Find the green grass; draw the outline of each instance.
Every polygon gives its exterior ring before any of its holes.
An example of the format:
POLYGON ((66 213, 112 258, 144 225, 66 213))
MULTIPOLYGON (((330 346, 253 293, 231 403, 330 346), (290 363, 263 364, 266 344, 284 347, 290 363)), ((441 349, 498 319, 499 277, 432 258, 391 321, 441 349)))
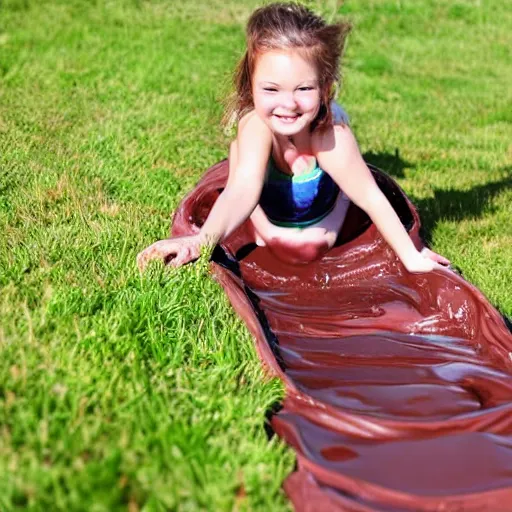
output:
MULTIPOLYGON (((231 70, 243 48, 243 26, 256 1, 3 0, 0 8, 0 510, 289 510, 280 485, 293 466, 293 456, 275 438, 269 443, 264 431, 265 412, 284 395, 281 384, 264 379, 251 339, 216 283, 209 279, 206 261, 174 272, 155 268, 141 279, 135 267, 135 254, 149 243, 167 235, 171 212, 207 167, 226 155, 228 140, 219 125, 231 70)), ((352 0, 338 10, 354 22, 344 66, 345 85, 341 97, 367 159, 389 170, 417 203, 433 247, 450 258, 505 314, 512 315, 512 166, 512 70, 510 63, 512 13, 502 1, 352 0)), ((330 18, 336 13, 335 1, 307 1, 330 18)))

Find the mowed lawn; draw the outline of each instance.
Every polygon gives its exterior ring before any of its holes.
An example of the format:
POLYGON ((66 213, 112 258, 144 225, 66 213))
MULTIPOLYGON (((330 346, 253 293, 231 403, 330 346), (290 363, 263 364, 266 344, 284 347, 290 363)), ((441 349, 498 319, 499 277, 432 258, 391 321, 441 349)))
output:
MULTIPOLYGON (((209 277, 207 260, 175 271, 155 266, 142 278, 135 267, 135 255, 150 242, 167 236, 172 211, 208 167, 226 155, 229 139, 220 126, 222 102, 230 88, 230 73, 243 49, 243 25, 258 3, 253 0, 2 0, 0 12, 0 510, 185 511, 290 510, 280 485, 294 466, 293 453, 265 432, 266 412, 283 397, 282 384, 265 378, 248 332, 232 311, 220 287, 209 277)), ((512 315, 512 10, 501 0, 348 0, 340 7, 330 0, 307 3, 332 19, 339 14, 353 22, 344 68, 344 86, 338 100, 345 106, 365 157, 394 175, 417 204, 432 246, 446 256, 506 314, 512 315)))

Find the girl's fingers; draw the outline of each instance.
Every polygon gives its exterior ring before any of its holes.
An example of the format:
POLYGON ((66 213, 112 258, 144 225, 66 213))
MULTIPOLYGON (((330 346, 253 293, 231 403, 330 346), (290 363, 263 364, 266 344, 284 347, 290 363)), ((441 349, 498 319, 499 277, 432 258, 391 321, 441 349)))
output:
POLYGON ((136 260, 137 266, 139 270, 140 271, 142 272, 144 270, 145 266, 144 258, 142 252, 137 255, 136 260))
POLYGON ((150 260, 155 258, 154 252, 150 249, 152 248, 150 247, 140 252, 137 256, 137 265, 140 271, 144 271, 147 265, 150 260))
POLYGON ((193 246, 184 246, 179 249, 174 259, 172 259, 169 263, 171 266, 176 267, 182 266, 199 258, 200 254, 200 248, 193 246))
POLYGON ((145 269, 149 261, 156 259, 161 259, 165 264, 169 264, 174 267, 178 267, 198 258, 200 254, 200 247, 185 238, 171 240, 163 240, 156 242, 137 255, 137 264, 140 271, 145 269))
POLYGON ((434 260, 436 262, 443 265, 449 265, 450 263, 450 261, 446 258, 439 254, 432 251, 431 252, 430 250, 431 254, 430 258, 434 260))
POLYGON ((195 259, 193 256, 189 247, 182 247, 177 253, 174 259, 171 260, 170 265, 174 267, 178 267, 190 262, 194 259, 195 259))
POLYGON ((143 271, 147 265, 149 261, 156 259, 164 259, 172 253, 174 249, 173 245, 166 244, 162 244, 161 241, 153 244, 148 247, 137 255, 137 263, 139 270, 143 271))
POLYGON ((442 265, 450 265, 450 260, 439 254, 434 252, 427 248, 425 248, 420 252, 426 257, 442 265))
POLYGON ((451 264, 450 260, 447 259, 441 256, 442 257, 438 260, 437 261, 444 266, 449 266, 451 264))
POLYGON ((188 252, 186 248, 180 248, 177 252, 175 256, 169 261, 169 265, 173 267, 178 267, 184 264, 186 257, 187 252, 188 252))

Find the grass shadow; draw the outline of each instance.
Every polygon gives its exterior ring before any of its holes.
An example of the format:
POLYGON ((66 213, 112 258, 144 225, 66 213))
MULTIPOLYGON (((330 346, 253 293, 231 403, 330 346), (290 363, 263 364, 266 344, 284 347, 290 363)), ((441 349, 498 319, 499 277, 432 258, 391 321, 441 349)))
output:
POLYGON ((401 178, 405 176, 404 171, 407 168, 415 168, 415 165, 403 159, 400 155, 399 149, 395 148, 394 154, 383 152, 374 152, 370 151, 363 154, 363 157, 366 162, 375 166, 382 170, 391 176, 397 178, 401 178))
MULTIPOLYGON (((408 196, 417 209, 421 219, 423 237, 426 242, 430 242, 432 233, 439 221, 443 220, 456 221, 478 218, 485 212, 492 211, 492 200, 504 190, 512 187, 512 166, 501 168, 501 172, 505 173, 506 177, 500 180, 476 186, 467 190, 460 190, 453 188, 444 189, 438 188, 433 188, 433 197, 423 198, 417 198, 411 195, 408 196)), ((384 152, 376 153, 371 151, 364 153, 363 157, 366 162, 375 166, 394 178, 400 178, 405 176, 404 171, 407 167, 414 169, 416 165, 401 158, 397 147, 394 154, 384 152)))
POLYGON ((467 219, 475 219, 482 216, 486 212, 493 211, 492 202, 502 191, 512 187, 512 166, 503 169, 508 175, 500 180, 476 186, 467 190, 460 190, 452 188, 446 189, 433 188, 433 197, 423 198, 417 198, 411 197, 411 200, 416 207, 421 218, 422 226, 422 234, 426 242, 430 242, 432 233, 439 221, 443 220, 454 221, 461 221, 467 219))

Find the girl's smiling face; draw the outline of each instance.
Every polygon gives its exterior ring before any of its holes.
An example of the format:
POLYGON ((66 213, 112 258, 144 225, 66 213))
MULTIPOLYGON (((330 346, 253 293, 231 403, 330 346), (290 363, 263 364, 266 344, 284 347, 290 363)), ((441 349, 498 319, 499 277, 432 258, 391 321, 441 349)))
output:
POLYGON ((320 106, 320 89, 318 73, 314 65, 305 59, 296 51, 269 51, 262 54, 257 58, 252 81, 252 92, 255 111, 274 133, 285 136, 295 135, 308 128, 318 114, 320 106))

